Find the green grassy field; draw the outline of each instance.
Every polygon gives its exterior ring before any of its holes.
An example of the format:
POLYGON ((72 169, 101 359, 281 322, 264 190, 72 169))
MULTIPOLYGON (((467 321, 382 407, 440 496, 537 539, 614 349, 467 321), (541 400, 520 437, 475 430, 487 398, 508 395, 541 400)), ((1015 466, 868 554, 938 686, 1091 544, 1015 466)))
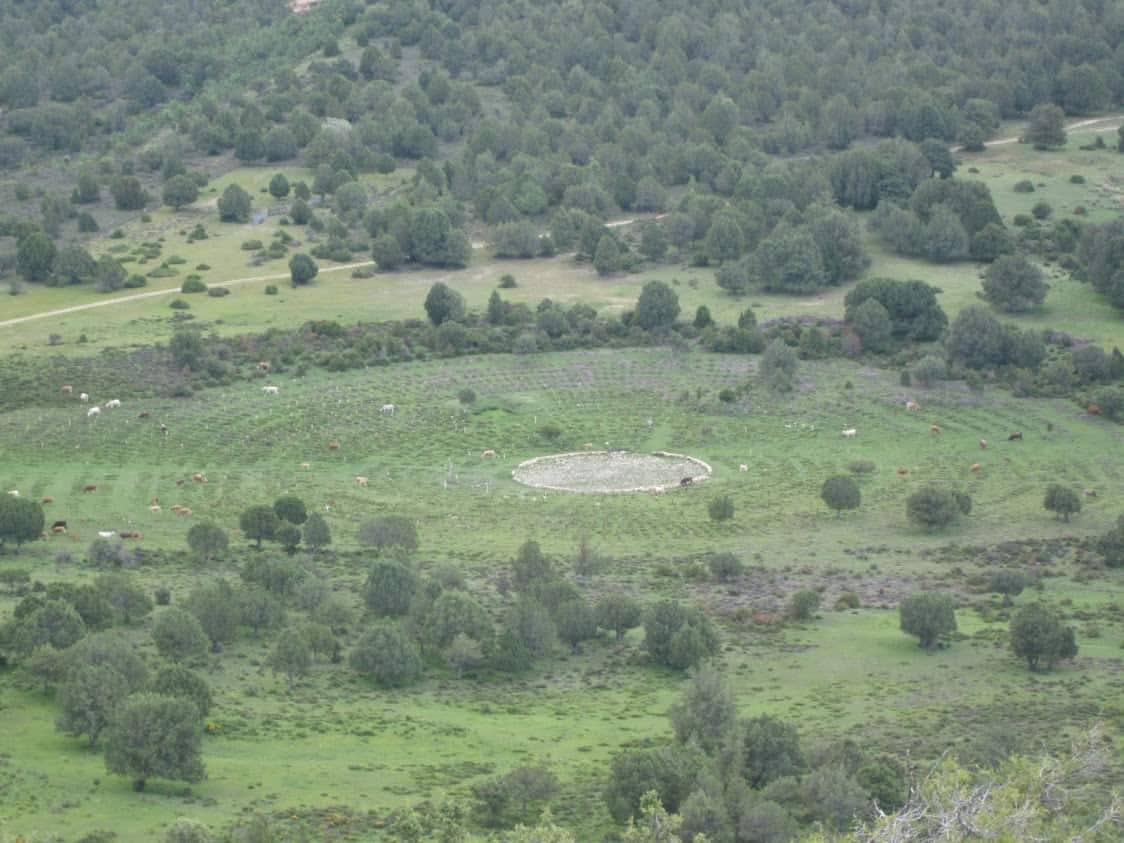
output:
MULTIPOLYGON (((751 358, 645 350, 460 359, 278 381, 281 394, 269 399, 251 384, 206 391, 192 399, 129 405, 89 423, 78 408, 37 408, 0 415, 0 484, 29 496, 54 496, 47 517, 68 519, 72 532, 0 558, 0 566, 31 568, 40 579, 90 580, 98 573, 83 562, 55 562, 63 549, 79 560, 98 529, 141 529, 149 549, 181 549, 187 526, 206 517, 233 529, 240 508, 291 491, 327 515, 340 557, 310 562, 356 607, 364 569, 355 528, 375 515, 393 511, 417 519, 422 570, 448 563, 464 572, 471 592, 498 616, 510 602, 497 585, 519 543, 533 537, 564 567, 584 533, 610 561, 603 575, 579 585, 590 599, 614 591, 700 603, 718 620, 724 643, 721 660, 745 713, 774 712, 796 720, 810 743, 850 735, 867 745, 931 759, 950 746, 968 755, 1011 731, 1023 742, 1050 741, 1099 717, 1120 726, 1122 575, 1092 572, 1050 552, 1048 541, 1100 533, 1121 513, 1120 428, 1083 415, 1072 404, 969 391, 955 382, 932 390, 904 390, 893 374, 842 361, 804 366, 796 394, 778 398, 753 385, 733 407, 718 402, 716 393, 752 379, 751 358), (553 494, 516 485, 509 471, 526 457, 581 447, 586 442, 639 451, 670 450, 695 455, 715 467, 711 481, 659 497, 553 494), (1044 597, 1079 624, 1080 659, 1048 674, 1031 675, 1004 650, 1005 612, 996 599, 972 590, 973 578, 1001 564, 1041 573, 1044 597), (923 587, 957 595, 961 638, 948 649, 926 654, 897 630, 896 602, 923 587), (944 534, 927 535, 906 523, 903 498, 928 480, 955 485, 973 494, 973 514, 944 534), (817 497, 822 480, 858 459, 873 459, 878 469, 862 479, 862 510, 836 519, 817 497), (751 616, 782 610, 792 593, 808 586, 823 588, 823 617, 802 626, 762 627, 751 616), (1099 492, 1072 524, 1058 523, 1040 507, 1045 485, 1054 480, 1099 492), (751 566, 738 581, 721 585, 697 574, 708 553, 732 550, 751 566), (734 499, 735 519, 717 526, 707 518, 706 503, 719 493, 734 499), (192 507, 191 518, 147 511, 151 498, 192 507), (858 593, 862 609, 831 611, 843 591, 858 593), (558 442, 546 442, 537 431, 547 421, 562 428, 558 442), (455 397, 466 386, 480 396, 468 412, 455 397), (996 552, 996 545, 1030 541, 1027 551, 996 552), (377 413, 387 400, 399 406, 393 418, 377 413), (921 413, 905 412, 907 397, 921 402, 921 413), (354 485, 356 473, 372 478, 367 490, 354 485), (851 426, 860 434, 844 442, 838 431, 851 426)), ((377 691, 342 665, 320 664, 292 693, 268 669, 267 641, 246 635, 204 669, 218 699, 203 750, 209 778, 189 788, 156 782, 142 795, 106 772, 100 755, 53 729, 56 707, 15 670, 0 675, 0 720, 4 725, 0 835, 75 834, 111 827, 125 840, 148 840, 177 815, 193 816, 218 828, 256 809, 321 839, 375 839, 393 809, 466 791, 472 782, 522 763, 549 762, 564 784, 554 813, 586 839, 600 838, 611 822, 598 796, 607 760, 624 745, 670 734, 665 715, 684 678, 643 664, 637 631, 624 644, 589 642, 579 656, 556 656, 517 681, 486 675, 459 681, 441 667, 409 691, 377 691)), ((175 605, 200 580, 234 574, 234 566, 169 561, 136 569, 145 586, 168 585, 175 605)), ((148 618, 129 631, 144 653, 153 654, 148 618)), ((0 616, 15 602, 0 595, 0 616)))

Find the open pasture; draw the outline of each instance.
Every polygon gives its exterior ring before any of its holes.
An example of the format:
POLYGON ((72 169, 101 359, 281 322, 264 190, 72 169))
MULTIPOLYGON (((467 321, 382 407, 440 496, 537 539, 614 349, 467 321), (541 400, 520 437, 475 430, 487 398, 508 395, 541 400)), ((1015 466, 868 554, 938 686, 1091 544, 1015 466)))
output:
MULTIPOLYGON (((1005 614, 995 599, 968 590, 965 579, 1003 564, 971 545, 1079 537, 1103 530, 1119 513, 1124 490, 1119 429, 1064 402, 1028 401, 952 383, 930 390, 902 388, 893 374, 843 362, 803 365, 795 394, 777 397, 751 385, 732 406, 717 401, 717 391, 752 383, 752 358, 654 350, 457 359, 295 379, 277 375, 275 397, 250 384, 204 392, 191 399, 129 403, 89 423, 79 407, 20 410, 0 416, 0 481, 28 496, 54 496, 47 518, 66 518, 79 537, 53 537, 0 560, 4 567, 31 567, 39 578, 87 581, 97 573, 84 563, 55 564, 60 549, 79 559, 98 529, 141 529, 148 549, 179 549, 188 525, 206 517, 232 529, 242 507, 293 492, 326 515, 340 556, 312 563, 356 606, 365 569, 355 539, 357 525, 381 513, 404 514, 418 521, 421 568, 448 563, 465 573, 471 591, 500 617, 512 599, 498 587, 518 544, 533 537, 564 567, 584 534, 610 561, 599 578, 577 582, 591 601, 610 591, 699 602, 718 619, 724 642, 721 660, 746 714, 773 712, 796 720, 810 741, 841 735, 930 759, 951 745, 968 754, 1014 730, 1024 739, 1050 739, 1097 716, 1118 719, 1121 678, 1120 576, 1089 577, 1043 550, 1029 552, 1046 573, 1044 597, 1065 601, 1099 632, 1083 637, 1078 663, 1042 677, 1030 676, 1004 649, 1005 614), (533 456, 581 448, 586 441, 632 451, 690 453, 714 467, 707 483, 664 495, 579 495, 530 489, 511 480, 512 467, 533 456), (926 654, 897 630, 896 600, 920 587, 950 590, 961 599, 960 639, 948 650, 926 654), (945 534, 926 535, 906 523, 904 496, 928 481, 952 484, 973 494, 973 513, 945 534), (860 459, 876 463, 861 479, 863 508, 836 519, 817 497, 822 481, 860 459), (803 626, 760 627, 753 616, 782 612, 793 592, 806 586, 823 589, 823 618, 803 626), (1040 508, 1045 484, 1055 480, 1099 491, 1073 523, 1064 526, 1040 508), (731 550, 750 566, 732 583, 711 582, 702 574, 708 554, 731 550), (717 493, 735 501, 733 521, 712 524, 705 505, 717 493), (147 511, 153 497, 191 507, 190 518, 147 511), (863 608, 837 613, 830 608, 846 590, 860 595, 863 608), (467 386, 479 396, 467 409, 455 397, 467 386), (538 433, 547 422, 562 429, 555 442, 538 433)), ((610 823, 597 794, 605 763, 621 746, 667 731, 665 715, 684 679, 643 664, 636 631, 623 643, 589 642, 580 657, 557 656, 518 681, 483 676, 459 681, 439 667, 411 691, 377 691, 342 666, 321 663, 292 693, 269 671, 266 642, 245 636, 204 671, 218 698, 203 753, 210 777, 191 788, 154 783, 144 795, 104 771, 101 756, 54 730, 55 708, 17 672, 0 682, 0 706, 9 729, 1 828, 14 834, 113 827, 127 840, 151 837, 176 815, 192 816, 218 827, 251 810, 265 811, 319 839, 377 839, 392 810, 449 793, 466 795, 469 784, 522 763, 545 761, 558 770, 564 788, 554 811, 585 839, 599 838, 610 823)), ((175 605, 201 578, 238 574, 227 561, 207 569, 171 560, 136 569, 146 586, 168 585, 175 605)), ((130 631, 147 653, 152 645, 142 624, 130 631)))

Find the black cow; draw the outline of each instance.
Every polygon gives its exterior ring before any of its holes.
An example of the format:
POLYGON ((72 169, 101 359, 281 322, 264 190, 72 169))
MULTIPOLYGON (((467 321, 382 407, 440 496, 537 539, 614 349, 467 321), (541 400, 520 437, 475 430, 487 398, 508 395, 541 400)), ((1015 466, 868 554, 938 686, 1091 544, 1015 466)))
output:
POLYGON ((1008 441, 1019 441, 1023 440, 1023 432, 1013 432, 1008 437, 1008 441))

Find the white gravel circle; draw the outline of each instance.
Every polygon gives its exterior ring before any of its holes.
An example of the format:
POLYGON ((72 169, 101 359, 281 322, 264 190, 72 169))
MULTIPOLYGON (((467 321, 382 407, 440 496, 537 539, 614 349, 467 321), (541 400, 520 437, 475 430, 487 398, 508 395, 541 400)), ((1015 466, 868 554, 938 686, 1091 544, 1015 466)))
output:
POLYGON ((515 481, 534 488, 583 493, 663 492, 670 489, 687 488, 708 479, 713 471, 707 463, 686 455, 661 452, 646 454, 617 451, 589 451, 541 456, 524 461, 511 473, 515 481), (684 483, 684 478, 690 478, 690 483, 684 483))

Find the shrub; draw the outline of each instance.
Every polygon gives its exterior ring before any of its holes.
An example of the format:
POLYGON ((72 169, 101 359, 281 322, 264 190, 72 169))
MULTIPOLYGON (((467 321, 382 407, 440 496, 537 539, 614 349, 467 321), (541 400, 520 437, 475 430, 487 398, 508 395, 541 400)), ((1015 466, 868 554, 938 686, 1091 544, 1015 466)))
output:
POLYGON ((734 505, 732 499, 728 496, 723 495, 713 498, 708 505, 708 512, 711 519, 716 522, 722 522, 732 519, 734 515, 734 505))
POLYGON ((264 290, 265 295, 278 295, 278 286, 271 284, 265 287, 264 290))
POLYGON ((563 430, 556 424, 552 423, 548 423, 541 426, 538 430, 539 435, 548 440, 553 442, 561 436, 563 430))
POLYGON ((876 464, 870 460, 862 459, 851 462, 848 467, 851 472, 857 475, 861 475, 873 473, 876 469, 876 464))
POLYGON ((464 388, 458 392, 457 396, 460 403, 467 406, 475 403, 477 397, 475 391, 471 388, 464 388))
POLYGON ((955 631, 957 627, 954 608, 951 599, 945 594, 921 593, 904 599, 899 606, 900 626, 902 631, 918 637, 920 646, 927 649, 932 648, 941 637, 955 631))
POLYGON ((210 287, 207 291, 208 296, 217 298, 224 297, 230 294, 230 289, 227 287, 210 287))
POLYGON ((1035 191, 1033 183, 1029 180, 1021 180, 1016 182, 1013 189, 1016 193, 1031 193, 1035 191))
POLYGON ((241 249, 247 251, 257 251, 263 248, 262 241, 253 239, 242 242, 241 249))
POLYGON ((835 604, 835 611, 842 611, 850 609, 857 609, 861 607, 861 601, 859 597, 855 592, 848 591, 842 593, 837 600, 835 604))
POLYGON ((181 287, 181 293, 187 294, 202 293, 207 292, 207 286, 200 279, 194 278, 188 278, 183 283, 181 287))
POLYGON ((1050 217, 1053 212, 1052 206, 1048 202, 1040 201, 1034 205, 1031 212, 1035 219, 1044 220, 1050 217))
POLYGON ((171 592, 167 587, 161 586, 154 589, 154 599, 157 606, 168 606, 171 602, 171 592))
POLYGON ((791 598, 788 611, 789 616, 796 620, 809 620, 819 608, 822 599, 819 593, 810 589, 805 589, 797 592, 791 598))
POLYGON ((175 299, 171 301, 169 306, 173 309, 182 310, 190 309, 189 303, 181 299, 175 299))
POLYGON ((1069 177, 1069 182, 1073 184, 1086 184, 1086 178, 1082 175, 1076 174, 1069 177))
POLYGON ((712 576, 718 581, 727 582, 737 579, 743 572, 744 566, 740 559, 732 553, 725 552, 711 555, 708 561, 708 565, 712 576))

